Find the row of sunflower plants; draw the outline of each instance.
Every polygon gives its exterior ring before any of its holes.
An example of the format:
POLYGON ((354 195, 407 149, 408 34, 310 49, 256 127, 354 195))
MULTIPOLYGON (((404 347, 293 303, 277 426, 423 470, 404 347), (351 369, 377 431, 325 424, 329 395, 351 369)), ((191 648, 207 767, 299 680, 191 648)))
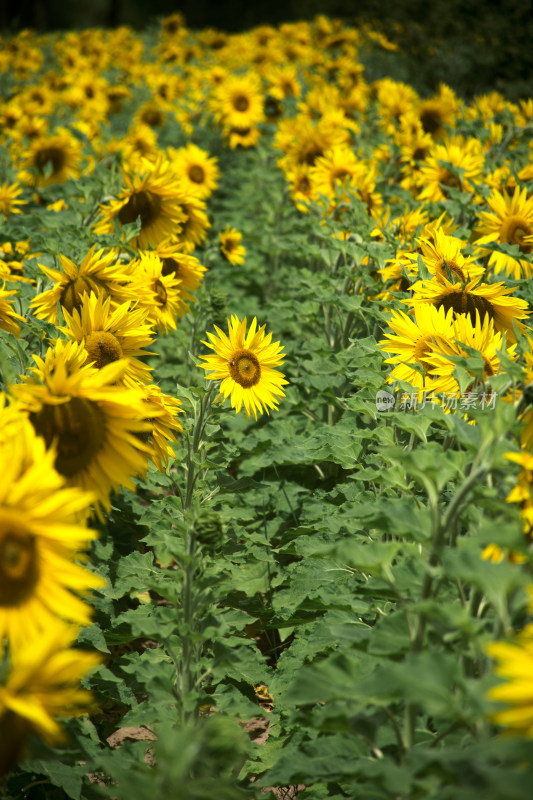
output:
POLYGON ((356 28, 327 17, 229 34, 211 29, 194 31, 175 13, 137 33, 126 27, 41 35, 27 30, 5 39, 0 54, 0 367, 2 382, 0 524, 0 787, 7 800, 181 797, 188 799, 258 797, 528 799, 533 775, 533 582, 531 577, 533 393, 530 316, 533 239, 532 98, 511 102, 496 92, 464 100, 445 84, 430 98, 394 77, 402 47, 370 27, 356 28))

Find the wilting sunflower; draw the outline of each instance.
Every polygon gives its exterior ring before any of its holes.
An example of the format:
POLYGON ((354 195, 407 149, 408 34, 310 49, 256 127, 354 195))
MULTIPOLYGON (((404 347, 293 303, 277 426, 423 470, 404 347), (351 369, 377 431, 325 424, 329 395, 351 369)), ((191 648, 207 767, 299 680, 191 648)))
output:
POLYGON ((81 143, 67 129, 57 129, 56 133, 50 136, 38 137, 31 141, 27 149, 22 155, 22 179, 27 183, 38 188, 44 187, 54 183, 63 183, 69 178, 75 178, 79 176, 81 155, 81 143))
POLYGON ((491 716, 492 720, 497 724, 507 728, 510 734, 529 738, 533 737, 533 625, 529 624, 512 642, 493 642, 486 646, 486 652, 498 662, 495 671, 505 681, 489 690, 488 698, 504 704, 503 708, 494 712, 491 716))
POLYGON ((30 306, 38 318, 58 324, 57 308, 58 304, 70 313, 81 306, 83 294, 92 291, 96 293, 104 292, 112 297, 115 303, 133 297, 126 287, 129 277, 125 267, 118 259, 114 251, 97 250, 94 245, 78 265, 64 255, 58 255, 63 271, 39 265, 42 270, 56 284, 51 288, 38 295, 31 301, 30 306))
POLYGON ((78 488, 66 487, 64 478, 54 468, 56 453, 54 447, 48 449, 43 439, 36 434, 26 415, 11 406, 2 411, 9 419, 0 432, 0 461, 2 472, 0 491, 0 650, 6 637, 15 651, 25 642, 41 634, 56 616, 85 625, 90 619, 90 607, 72 592, 87 594, 88 590, 103 586, 103 580, 72 560, 97 535, 81 523, 89 511, 93 495, 78 488))
POLYGON ((430 351, 436 336, 445 340, 452 339, 454 334, 453 313, 451 309, 446 312, 442 308, 438 309, 433 306, 417 306, 415 319, 401 311, 393 311, 388 324, 394 333, 388 333, 377 345, 388 353, 395 354, 385 360, 385 363, 396 365, 387 378, 388 384, 398 380, 406 381, 418 389, 429 389, 431 380, 428 371, 430 364, 425 358, 430 351))
POLYGON ((77 628, 66 624, 56 619, 50 619, 40 636, 10 654, 10 668, 4 683, 0 687, 0 779, 14 768, 18 760, 23 757, 26 738, 32 732, 37 732, 49 745, 66 739, 56 719, 83 715, 91 711, 92 701, 91 693, 80 686, 83 677, 101 662, 100 654, 72 647, 77 636, 77 628))
POLYGON ((145 474, 147 467, 147 456, 151 454, 151 447, 142 440, 142 434, 151 430, 153 426, 146 419, 154 416, 153 409, 148 409, 141 388, 126 388, 118 384, 128 364, 121 359, 98 369, 91 366, 78 366, 86 361, 86 350, 76 342, 65 343, 59 340, 53 349, 49 348, 44 361, 35 355, 36 366, 33 377, 27 377, 23 383, 11 386, 10 391, 29 414, 29 418, 35 430, 50 447, 56 441, 57 453, 54 467, 66 480, 68 485, 80 487, 95 493, 97 513, 102 507, 110 509, 110 493, 122 486, 135 490, 131 477, 145 474))
POLYGON ((22 190, 18 182, 13 183, 11 184, 6 181, 0 185, 0 211, 6 220, 9 214, 13 214, 22 213, 22 210, 17 206, 24 205, 28 202, 20 198, 22 190))
POLYGON ((168 160, 160 159, 155 163, 142 159, 138 170, 123 174, 124 186, 117 198, 106 205, 101 205, 102 220, 93 227, 96 234, 113 233, 115 219, 121 226, 140 219, 140 233, 128 240, 129 245, 142 249, 156 245, 163 240, 178 232, 186 219, 182 206, 182 190, 179 180, 174 173, 168 160))
POLYGON ((242 234, 234 228, 227 226, 225 230, 219 233, 220 251, 229 262, 234 265, 243 263, 246 255, 246 248, 241 244, 242 240, 242 234))
MULTIPOLYGON (((475 242, 477 246, 490 243, 507 243, 513 245, 518 245, 519 253, 527 256, 533 253, 533 195, 528 197, 526 188, 521 189, 517 186, 512 197, 495 189, 486 201, 492 212, 484 211, 479 212, 480 223, 477 229, 478 238, 475 242)), ((517 253, 516 257, 494 250, 490 252, 489 264, 494 266, 494 271, 498 273, 502 272, 516 279, 532 277, 533 272, 533 259, 529 258, 523 258, 517 253)), ((481 252, 489 252, 481 247, 481 252)))
POLYGON ((208 152, 189 142, 187 145, 177 150, 168 147, 167 153, 175 171, 182 181, 186 191, 194 194, 201 199, 207 199, 217 187, 217 182, 220 174, 217 165, 217 159, 209 156, 208 152))
POLYGON ((13 310, 12 305, 13 301, 7 298, 15 297, 18 293, 16 290, 5 290, 2 285, 0 289, 0 328, 14 334, 17 338, 20 333, 20 326, 18 321, 24 321, 24 318, 13 310))
POLYGON ((491 284, 480 282, 476 279, 463 283, 459 281, 453 283, 443 274, 439 279, 421 280, 410 286, 414 293, 411 300, 405 301, 416 308, 421 303, 430 303, 447 311, 451 307, 456 315, 467 314, 474 325, 478 314, 482 323, 486 316, 493 321, 495 330, 506 331, 508 341, 514 341, 513 319, 520 328, 520 321, 528 316, 528 301, 509 296, 513 290, 502 283, 491 284))
POLYGON ((68 338, 82 344, 87 352, 87 363, 91 363, 99 369, 109 363, 124 358, 127 364, 123 379, 130 378, 145 383, 149 382, 151 368, 138 358, 154 354, 144 349, 154 342, 154 334, 152 324, 147 321, 148 311, 143 307, 132 308, 132 302, 126 302, 115 307, 111 307, 111 296, 92 293, 84 294, 79 310, 75 308, 71 314, 64 308, 66 326, 59 328, 68 338))
POLYGON ((277 409, 279 402, 278 397, 283 397, 285 393, 282 387, 288 383, 283 374, 274 369, 283 363, 283 348, 279 342, 271 343, 272 333, 265 335, 265 325, 257 329, 257 320, 254 318, 246 334, 247 319, 241 321, 233 314, 230 322, 228 318, 228 336, 220 328, 214 326, 217 335, 207 332, 210 342, 202 342, 215 352, 201 357, 207 362, 198 366, 212 372, 205 377, 210 380, 220 380, 219 396, 215 399, 222 401, 231 396, 231 404, 238 414, 244 404, 246 418, 252 413, 257 420, 257 412, 270 414, 268 408, 277 409))

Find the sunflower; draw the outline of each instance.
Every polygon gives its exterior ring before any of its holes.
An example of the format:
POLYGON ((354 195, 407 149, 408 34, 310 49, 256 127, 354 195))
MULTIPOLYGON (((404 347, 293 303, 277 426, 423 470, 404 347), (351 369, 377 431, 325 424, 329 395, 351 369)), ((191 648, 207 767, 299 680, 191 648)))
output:
POLYGON ((510 452, 506 454, 506 458, 519 464, 523 468, 517 479, 516 485, 506 498, 507 502, 520 503, 520 512, 523 522, 523 531, 526 536, 533 540, 533 497, 532 493, 533 485, 533 456, 530 452, 516 453, 510 452))
POLYGON ((109 363, 124 358, 127 364, 123 379, 131 378, 142 383, 149 383, 151 368, 138 358, 154 354, 144 349, 155 341, 152 324, 147 321, 148 311, 144 308, 132 308, 132 303, 128 301, 115 307, 111 307, 111 296, 93 292, 84 294, 79 311, 76 307, 71 314, 64 308, 64 315, 67 326, 59 328, 68 338, 84 345, 87 355, 87 363, 91 363, 99 369, 109 363))
POLYGON ((139 259, 132 263, 132 273, 130 283, 130 288, 136 295, 139 307, 146 311, 148 323, 157 327, 162 334, 177 328, 176 321, 179 315, 183 313, 183 303, 181 295, 181 278, 177 278, 175 272, 169 272, 165 274, 162 260, 154 251, 142 252, 139 259))
POLYGON ((454 127, 458 110, 458 102, 452 89, 444 84, 440 84, 438 93, 434 96, 420 102, 416 108, 416 112, 420 119, 424 132, 429 134, 435 139, 442 139, 446 132, 446 127, 454 127))
MULTIPOLYGON (((479 312, 476 312, 476 318, 474 323, 468 314, 460 314, 454 318, 453 338, 443 339, 438 335, 431 348, 431 352, 426 355, 429 373, 433 380, 433 391, 438 393, 455 394, 459 392, 459 386, 453 374, 456 367, 455 362, 449 357, 466 356, 474 349, 481 355, 484 363, 483 372, 483 380, 500 373, 500 362, 499 351, 504 347, 502 332, 495 332, 493 320, 487 315, 481 322, 479 312)), ((516 359, 516 344, 506 348, 507 356, 512 359, 516 359)), ((467 391, 471 391, 475 382, 474 377, 471 386, 467 391)))
POLYGON ((474 263, 473 257, 464 257, 461 252, 465 244, 459 238, 446 234, 441 227, 430 230, 417 240, 420 247, 420 253, 413 253, 406 256, 411 265, 409 270, 412 274, 416 274, 418 270, 418 258, 420 254, 427 269, 434 277, 438 281, 445 277, 463 282, 481 278, 485 271, 483 267, 474 263))
POLYGON ((490 243, 505 243, 518 246, 519 252, 516 256, 493 250, 490 254, 489 265, 493 265, 496 273, 502 272, 516 279, 532 277, 533 271, 533 262, 529 256, 533 251, 533 196, 528 197, 526 188, 521 189, 517 186, 512 197, 495 189, 486 201, 492 212, 484 211, 479 212, 480 223, 477 229, 477 238, 475 244, 479 247, 481 252, 488 252, 482 245, 490 243))
POLYGON ((492 642, 486 646, 486 653, 497 661, 496 674, 505 680, 500 684, 490 689, 488 695, 489 699, 505 704, 503 708, 494 712, 491 716, 492 720, 497 724, 507 728, 509 733, 523 737, 533 738, 533 625, 529 624, 512 642, 492 642))
MULTIPOLYGON (((29 304, 38 318, 57 324, 58 320, 57 311, 57 303, 71 314, 75 308, 80 308, 83 294, 92 291, 96 293, 103 292, 110 295, 115 302, 128 299, 128 291, 125 285, 129 278, 124 266, 118 259, 114 251, 97 250, 94 245, 78 265, 64 255, 59 255, 62 271, 40 265, 41 270, 56 283, 53 287, 36 296, 29 304)), ((130 292, 129 297, 133 296, 130 292)))
POLYGON ((243 129, 254 127, 264 119, 263 100, 263 94, 260 80, 255 73, 250 72, 244 75, 229 75, 214 91, 214 109, 215 119, 227 129, 232 128, 243 129))
POLYGON ((202 244, 207 237, 208 230, 211 224, 207 215, 205 202, 198 196, 186 190, 182 187, 181 193, 177 199, 177 204, 182 215, 181 230, 175 233, 172 238, 177 242, 181 243, 187 252, 192 253, 196 247, 202 244))
POLYGON ((160 242, 179 231, 181 226, 187 219, 182 207, 182 199, 183 193, 178 179, 171 168, 170 162, 161 158, 153 164, 145 159, 141 159, 139 171, 124 172, 124 186, 117 199, 112 201, 107 205, 100 206, 103 219, 94 226, 95 234, 113 233, 115 220, 122 226, 140 219, 140 233, 130 238, 128 242, 131 246, 143 249, 150 245, 155 246, 160 242))
POLYGON ((30 283, 35 285, 36 281, 30 277, 26 277, 24 271, 24 262, 39 257, 40 253, 31 253, 30 240, 23 240, 14 242, 8 241, 0 244, 0 279, 7 281, 15 281, 25 283, 30 283))
MULTIPOLYGON (((53 349, 49 349, 44 360, 34 355, 37 366, 32 377, 27 377, 23 383, 11 386, 10 391, 29 415, 30 421, 38 434, 43 437, 48 446, 57 443, 55 468, 66 480, 67 484, 91 491, 96 495, 96 510, 101 515, 101 507, 110 508, 110 493, 122 486, 134 491, 132 476, 144 475, 147 468, 147 456, 151 454, 151 446, 144 444, 139 434, 151 430, 152 426, 147 420, 148 411, 141 388, 125 388, 117 384, 123 377, 128 364, 121 359, 98 369, 84 364, 87 356, 84 347, 76 342, 65 343, 59 340, 53 349)), ((150 417, 155 415, 150 408, 150 417)))
POLYGON ((406 381, 418 389, 428 389, 431 378, 428 375, 429 363, 426 359, 427 354, 431 352, 431 348, 436 336, 444 340, 452 339, 454 334, 453 319, 453 313, 451 309, 446 312, 442 308, 438 309, 433 306, 419 306, 416 310, 416 315, 415 319, 401 311, 393 311, 388 324, 394 333, 389 333, 377 344, 383 351, 395 354, 386 359, 385 363, 396 365, 387 378, 388 384, 398 380, 406 381))
POLYGON ((185 252, 185 245, 169 240, 160 244, 154 249, 154 253, 159 257, 162 263, 162 275, 175 277, 180 280, 179 288, 180 294, 176 313, 179 318, 190 311, 189 302, 196 301, 192 294, 200 285, 203 280, 206 269, 195 257, 185 252))
POLYGON ((0 691, 0 779, 13 769, 17 761, 23 756, 26 737, 34 730, 49 744, 63 741, 65 737, 57 721, 58 717, 79 716, 88 713, 92 705, 91 693, 79 685, 84 676, 101 662, 101 655, 73 647, 78 629, 51 618, 41 635, 10 654, 10 669, 0 691))
POLYGON ((47 449, 44 440, 35 433, 25 414, 10 406, 2 412, 9 418, 6 425, 3 420, 0 435, 0 462, 2 466, 2 484, 0 488, 0 649, 6 637, 13 651, 46 629, 55 616, 82 624, 89 623, 90 607, 72 592, 86 594, 90 589, 100 587, 104 584, 100 578, 74 562, 73 558, 97 535, 81 523, 88 514, 93 495, 78 488, 67 488, 64 478, 54 468, 56 453, 54 447, 47 449))
POLYGON ((234 265, 243 263, 246 255, 246 248, 241 244, 242 238, 242 234, 237 229, 227 226, 225 230, 219 233, 220 251, 229 262, 234 265))
POLYGON ((174 170, 182 181, 186 191, 196 195, 201 199, 207 199, 217 187, 217 182, 220 174, 217 165, 217 158, 211 157, 207 152, 189 142, 186 146, 178 149, 168 148, 167 153, 174 170))
POLYGON ((480 183, 483 177, 484 157, 481 144, 477 139, 471 138, 465 141, 462 137, 458 136, 434 145, 422 164, 417 175, 417 184, 422 188, 417 196, 418 200, 438 201, 447 199, 447 187, 455 188, 464 192, 474 193, 476 185, 480 183))
POLYGON ((216 336, 208 331, 209 342, 202 342, 215 352, 201 357, 207 362, 198 366, 212 372, 205 377, 210 380, 220 380, 219 396, 215 399, 222 401, 231 395, 231 404, 238 414, 244 404, 246 418, 252 413, 257 420, 257 412, 270 414, 268 408, 277 409, 279 402, 277 398, 285 396, 282 387, 288 383, 282 373, 278 372, 275 368, 283 363, 283 348, 279 342, 271 343, 272 333, 265 335, 265 325, 257 329, 257 320, 254 318, 246 334, 247 319, 241 321, 234 315, 228 320, 228 336, 215 325, 216 336))
POLYGON ((22 194, 22 189, 17 181, 11 184, 6 181, 0 185, 0 211, 6 221, 9 214, 15 214, 22 213, 22 210, 17 206, 24 205, 28 202, 18 197, 22 194))
POLYGON ((37 137, 31 141, 27 150, 22 157, 22 170, 21 177, 27 183, 37 188, 44 187, 54 183, 63 183, 69 178, 74 178, 78 177, 80 169, 79 163, 81 159, 81 143, 68 130, 59 128, 52 136, 37 137))
POLYGON ((153 446, 153 450, 150 457, 157 469, 163 473, 166 469, 170 459, 175 459, 175 454, 170 443, 177 443, 175 432, 181 432, 183 429, 177 415, 183 412, 181 401, 169 395, 163 393, 156 384, 147 384, 142 387, 145 400, 148 406, 148 416, 152 407, 155 412, 154 417, 148 419, 153 425, 150 435, 150 440, 153 446))
POLYGON ((14 334, 17 338, 20 333, 20 328, 19 321, 24 321, 24 317, 15 312, 12 307, 13 302, 10 298, 18 295, 17 290, 5 290, 3 285, 0 289, 0 329, 1 329, 14 334))
POLYGON ((486 317, 492 320, 496 331, 506 331, 508 340, 514 340, 513 319, 520 328, 520 321, 528 316, 528 302, 522 299, 508 296, 514 290, 501 283, 488 284, 474 279, 465 283, 459 282, 452 283, 443 273, 438 279, 421 280, 410 286, 414 293, 412 300, 404 301, 416 308, 420 303, 430 303, 447 311, 451 307, 456 315, 467 314, 474 325, 478 314, 482 323, 486 317))
POLYGON ((309 171, 309 176, 316 191, 332 200, 337 190, 345 186, 347 182, 365 172, 365 166, 350 148, 344 145, 335 147, 316 159, 314 164, 309 171))

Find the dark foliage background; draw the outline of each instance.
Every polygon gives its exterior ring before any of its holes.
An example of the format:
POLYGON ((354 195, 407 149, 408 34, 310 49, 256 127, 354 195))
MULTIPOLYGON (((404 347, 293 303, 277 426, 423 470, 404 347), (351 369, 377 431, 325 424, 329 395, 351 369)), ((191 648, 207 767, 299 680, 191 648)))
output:
POLYGON ((476 94, 497 90, 514 99, 530 96, 533 79, 533 4, 532 0, 512 0, 500 3, 483 0, 400 0, 393 2, 373 0, 256 0, 252 3, 240 0, 152 0, 149 4, 142 0, 70 0, 69 4, 58 0, 4 0, 0 7, 0 21, 4 30, 13 32, 24 27, 46 30, 92 27, 110 27, 127 23, 140 31, 156 19, 178 10, 185 15, 188 26, 193 29, 213 27, 228 31, 246 30, 258 24, 310 19, 320 13, 340 18, 349 24, 373 23, 401 46, 396 79, 408 81, 423 93, 432 92, 443 80, 468 99, 476 94))

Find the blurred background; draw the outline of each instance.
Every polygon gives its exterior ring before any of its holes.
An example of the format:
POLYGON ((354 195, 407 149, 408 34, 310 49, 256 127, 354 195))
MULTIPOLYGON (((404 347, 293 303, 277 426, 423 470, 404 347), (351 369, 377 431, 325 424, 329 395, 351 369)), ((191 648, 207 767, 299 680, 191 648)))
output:
POLYGON ((341 19, 349 25, 371 23, 399 45, 398 74, 391 77, 411 82, 420 92, 432 92, 442 80, 466 97, 497 90, 512 98, 533 96, 533 0, 410 0, 226 0, 92 0, 0 0, 0 25, 5 36, 25 27, 45 31, 128 25, 139 31, 155 24, 159 19, 176 11, 183 13, 189 28, 195 30, 210 27, 229 32, 243 31, 260 24, 276 24, 300 20, 312 20, 318 13, 341 19))

